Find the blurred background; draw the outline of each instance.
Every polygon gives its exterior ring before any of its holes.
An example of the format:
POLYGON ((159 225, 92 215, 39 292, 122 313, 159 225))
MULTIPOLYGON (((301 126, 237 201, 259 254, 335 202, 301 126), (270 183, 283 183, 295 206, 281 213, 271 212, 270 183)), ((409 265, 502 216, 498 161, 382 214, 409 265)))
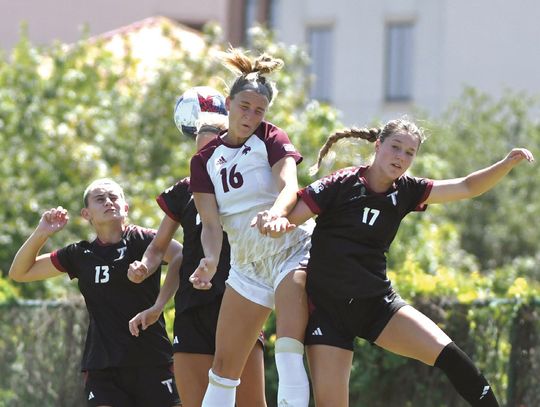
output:
MULTIPOLYGON (((71 212, 71 224, 46 245, 45 252, 91 236, 79 214, 84 189, 95 177, 113 177, 125 188, 131 209, 130 222, 156 228, 162 215, 154 199, 162 191, 189 172, 189 160, 195 149, 192 141, 182 137, 173 124, 172 111, 176 97, 189 87, 208 84, 225 93, 233 78, 213 56, 231 45, 283 58, 286 67, 273 77, 280 92, 268 115, 269 120, 286 130, 306 160, 298 169, 301 186, 312 182, 307 170, 329 134, 346 126, 372 126, 406 115, 426 129, 428 137, 410 173, 432 178, 458 177, 504 157, 513 146, 524 146, 540 157, 540 76, 539 27, 540 3, 530 0, 425 1, 335 0, 329 3, 317 0, 134 0, 130 1, 0 0, 0 244, 0 406, 83 406, 79 363, 86 330, 86 313, 75 283, 63 277, 32 284, 15 284, 6 278, 13 255, 38 223, 42 211, 61 204, 71 212)), ((491 192, 471 201, 431 207, 425 214, 410 216, 404 223, 389 254, 390 275, 402 296, 438 322, 484 371, 504 406, 540 406, 539 240, 540 182, 535 165, 520 165, 491 192)), ((384 352, 358 340, 351 380, 350 406, 464 406, 440 372, 384 352)), ((358 165, 370 159, 373 145, 340 141, 334 154, 324 161, 319 176, 346 165, 358 165)), ((267 321, 267 387, 269 407, 275 405, 276 375, 273 361, 274 321, 267 321)), ((170 303, 166 316, 171 328, 174 311, 170 303)))

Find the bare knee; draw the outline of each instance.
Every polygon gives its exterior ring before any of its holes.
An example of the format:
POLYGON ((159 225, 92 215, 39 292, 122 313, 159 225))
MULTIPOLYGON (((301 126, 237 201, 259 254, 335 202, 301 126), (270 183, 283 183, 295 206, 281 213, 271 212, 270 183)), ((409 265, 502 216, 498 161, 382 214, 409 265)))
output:
MULTIPOLYGON (((219 376, 224 377, 226 377, 227 365, 225 359, 221 357, 216 354, 214 357, 214 361, 212 363, 212 371, 219 376)), ((234 379, 234 377, 229 377, 229 379, 234 379)))
POLYGON ((307 299, 307 295, 305 291, 305 271, 301 270, 296 270, 286 277, 281 283, 276 291, 276 303, 275 307, 276 313, 276 331, 278 337, 290 337, 303 342, 308 316, 307 299))

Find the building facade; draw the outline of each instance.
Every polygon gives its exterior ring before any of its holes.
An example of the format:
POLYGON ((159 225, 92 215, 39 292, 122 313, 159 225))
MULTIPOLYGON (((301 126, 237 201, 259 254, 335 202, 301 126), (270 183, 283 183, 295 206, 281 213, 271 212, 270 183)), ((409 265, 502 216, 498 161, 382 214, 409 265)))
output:
POLYGON ((374 118, 386 119, 418 108, 433 115, 438 115, 461 95, 465 86, 472 86, 497 98, 507 89, 540 96, 540 77, 537 66, 540 62, 540 26, 538 22, 540 3, 533 0, 520 0, 513 2, 502 0, 398 0, 278 0, 274 20, 277 37, 286 43, 307 45, 312 59, 312 74, 316 77, 312 96, 331 103, 342 112, 345 123, 362 125, 374 118))
POLYGON ((330 103, 343 113, 342 120, 347 125, 364 125, 374 118, 385 119, 420 109, 436 116, 460 96, 465 86, 472 86, 495 97, 499 96, 507 89, 526 92, 532 95, 540 95, 540 76, 537 72, 540 61, 539 39, 540 35, 540 2, 533 0, 474 0, 332 0, 229 0, 117 0, 113 3, 102 0, 87 1, 83 0, 0 0, 0 48, 8 49, 18 41, 20 21, 27 21, 30 40, 38 44, 46 44, 56 39, 67 43, 80 39, 83 25, 88 25, 89 35, 97 35, 154 16, 163 16, 197 29, 209 21, 215 21, 223 27, 225 39, 233 45, 245 44, 247 28, 260 21, 275 30, 277 39, 287 44, 304 45, 312 58, 310 72, 315 80, 311 97, 330 103))

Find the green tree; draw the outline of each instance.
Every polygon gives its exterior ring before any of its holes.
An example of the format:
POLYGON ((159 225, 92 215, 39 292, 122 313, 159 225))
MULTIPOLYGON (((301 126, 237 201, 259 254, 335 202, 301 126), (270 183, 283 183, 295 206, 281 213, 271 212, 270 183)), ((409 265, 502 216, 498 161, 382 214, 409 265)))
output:
MULTIPOLYGON (((162 214, 153 201, 156 195, 179 178, 187 175, 194 144, 179 134, 171 118, 176 97, 191 86, 209 84, 226 93, 226 85, 234 78, 215 58, 216 51, 225 50, 217 25, 205 27, 206 47, 196 56, 176 43, 173 54, 162 60, 156 74, 141 81, 136 74, 139 64, 126 44, 126 56, 119 57, 106 50, 103 40, 83 40, 69 46, 59 44, 41 48, 31 45, 25 34, 10 55, 0 57, 0 147, 5 156, 0 164, 0 225, 0 269, 5 276, 16 250, 33 230, 43 210, 59 204, 69 209, 72 219, 68 228, 48 242, 47 251, 85 236, 88 229, 79 215, 83 188, 95 177, 111 176, 124 185, 131 207, 131 222, 155 228, 162 214)), ((429 314, 495 373, 494 383, 500 391, 508 381, 503 364, 510 354, 510 340, 504 329, 516 312, 513 302, 526 303, 538 297, 538 228, 532 227, 540 210, 539 187, 534 166, 520 165, 500 185, 480 198, 446 205, 433 205, 425 214, 411 215, 404 222, 389 255, 389 273, 403 297, 429 314)), ((538 107, 536 99, 510 92, 496 100, 469 88, 441 119, 424 121, 432 136, 423 145, 411 174, 434 178, 458 177, 503 157, 513 145, 529 147, 538 157, 540 130, 528 113, 538 107)), ((256 27, 251 33, 254 53, 266 51, 285 60, 285 68, 273 76, 281 93, 269 111, 269 120, 286 130, 306 159, 298 168, 301 186, 314 180, 307 173, 327 135, 342 127, 338 112, 329 106, 309 99, 308 59, 305 50, 276 42, 271 33, 256 27)), ((446 390, 432 391, 446 382, 439 377, 429 378, 426 368, 358 342, 352 375, 351 402, 363 405, 390 405, 398 400, 410 400, 409 405, 445 405, 456 405, 446 390), (401 395, 391 391, 406 381, 405 370, 426 379, 401 395), (372 394, 385 394, 388 398, 376 404, 372 394)), ((60 278, 39 284, 15 285, 0 279, 0 299, 57 297, 73 291, 72 283, 60 278)), ((319 177, 343 166, 368 162, 373 150, 372 143, 340 141, 335 154, 324 161, 319 177)), ((265 329, 268 335, 267 384, 270 400, 275 400, 276 378, 273 354, 274 322, 271 318, 265 329)), ((174 41, 169 23, 164 23, 161 30, 174 41)))
MULTIPOLYGON (((14 253, 34 228, 42 211, 51 206, 62 205, 70 211, 72 220, 64 232, 54 237, 45 249, 51 249, 86 235, 86 225, 79 216, 83 189, 93 178, 107 176, 115 178, 125 187, 131 206, 131 220, 144 226, 156 227, 161 214, 154 201, 158 193, 189 172, 189 161, 194 149, 193 141, 181 137, 172 120, 172 111, 176 97, 190 86, 210 84, 226 93, 225 84, 233 80, 233 75, 218 62, 215 52, 226 50, 226 45, 221 43, 219 27, 210 25, 205 31, 206 46, 199 55, 190 53, 177 41, 171 55, 161 61, 157 73, 142 80, 135 74, 141 62, 133 57, 127 41, 124 56, 117 56, 108 51, 103 40, 82 40, 69 46, 61 44, 40 48, 31 45, 24 33, 11 55, 0 60, 0 144, 5 158, 0 164, 0 197, 5 204, 0 211, 2 226, 0 253, 0 269, 6 273, 14 253)), ((275 43, 268 32, 258 29, 254 34, 255 53, 265 50, 285 60, 286 67, 275 76, 281 94, 270 111, 270 120, 287 130, 296 145, 303 145, 303 153, 308 155, 317 148, 319 141, 337 126, 337 113, 329 107, 305 100, 309 83, 306 73, 307 56, 302 49, 275 43)), ((51 283, 24 285, 20 290, 24 296, 46 295, 51 283)), ((174 43, 170 23, 164 22, 161 30, 174 43)), ((300 172, 305 180, 307 172, 307 165, 302 165, 300 172)))
MULTIPOLYGON (((499 99, 495 99, 470 87, 447 111, 440 121, 431 125, 432 137, 426 142, 422 154, 433 155, 444 161, 445 165, 444 177, 459 177, 502 158, 513 147, 527 147, 538 156, 540 141, 540 128, 530 117, 539 107, 538 99, 524 94, 509 91, 499 99)), ((540 212, 540 194, 536 165, 522 165, 513 170, 504 180, 491 191, 478 198, 449 205, 446 210, 450 220, 457 225, 464 249, 477 257, 482 269, 491 269, 510 263, 517 257, 539 258, 538 242, 540 237, 538 228, 533 227, 540 212)), ((536 272, 530 276, 538 280, 540 273, 536 272)))

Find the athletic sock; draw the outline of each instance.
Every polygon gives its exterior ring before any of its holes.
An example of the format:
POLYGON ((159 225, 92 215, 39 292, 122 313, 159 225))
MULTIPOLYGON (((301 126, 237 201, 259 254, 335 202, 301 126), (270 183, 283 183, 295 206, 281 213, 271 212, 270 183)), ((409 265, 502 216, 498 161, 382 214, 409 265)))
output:
POLYGON ((309 383, 303 360, 304 347, 302 343, 295 339, 286 337, 282 337, 277 339, 275 346, 275 357, 279 380, 278 385, 278 407, 284 406, 297 407, 307 407, 309 403, 309 383))
POLYGON ((440 368, 447 376, 459 394, 474 407, 500 407, 489 384, 484 376, 478 369, 467 355, 452 341, 442 350, 435 363, 434 366, 440 368))
POLYGON ((234 407, 235 405, 236 388, 240 383, 240 379, 236 379, 236 380, 224 378, 217 375, 210 369, 209 372, 209 382, 201 407, 234 407))

